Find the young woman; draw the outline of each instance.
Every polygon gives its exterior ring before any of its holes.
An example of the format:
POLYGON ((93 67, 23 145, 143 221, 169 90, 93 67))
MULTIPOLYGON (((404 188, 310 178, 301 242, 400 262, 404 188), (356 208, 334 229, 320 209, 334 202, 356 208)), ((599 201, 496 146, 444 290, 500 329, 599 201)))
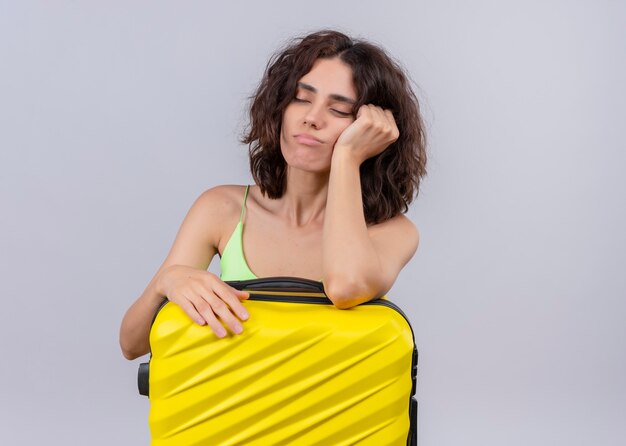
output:
POLYGON ((295 40, 271 59, 250 107, 250 125, 242 140, 250 146, 250 165, 255 184, 251 186, 225 185, 213 187, 199 196, 184 219, 169 254, 143 293, 128 310, 121 324, 120 343, 124 356, 133 359, 149 352, 149 333, 152 317, 164 297, 178 305, 198 324, 208 324, 219 338, 227 335, 226 326, 235 334, 241 333, 249 316, 242 303, 249 295, 229 286, 224 281, 276 276, 293 276, 322 281, 326 294, 338 308, 345 309, 385 295, 418 247, 419 235, 413 223, 403 215, 418 192, 421 178, 425 175, 426 156, 424 127, 417 100, 402 69, 380 48, 366 41, 354 40, 339 32, 323 30, 295 40), (221 277, 206 271, 215 254, 220 254, 221 277))

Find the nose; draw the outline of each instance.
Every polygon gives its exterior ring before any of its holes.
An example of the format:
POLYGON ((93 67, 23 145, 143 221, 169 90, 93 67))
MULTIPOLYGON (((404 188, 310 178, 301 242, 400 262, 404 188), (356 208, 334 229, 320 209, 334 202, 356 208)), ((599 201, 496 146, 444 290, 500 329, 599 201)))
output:
POLYGON ((319 129, 323 124, 322 109, 322 105, 311 104, 307 109, 303 119, 305 125, 313 127, 319 129))

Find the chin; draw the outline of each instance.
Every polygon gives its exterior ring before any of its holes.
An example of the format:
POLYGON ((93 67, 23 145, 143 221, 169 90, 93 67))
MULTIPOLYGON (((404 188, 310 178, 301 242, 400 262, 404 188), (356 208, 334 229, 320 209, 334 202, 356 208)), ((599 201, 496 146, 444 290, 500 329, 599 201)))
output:
POLYGON ((331 168, 329 164, 323 163, 325 164, 317 163, 289 163, 287 160, 288 169, 293 169, 310 173, 321 174, 328 174, 331 168))
POLYGON ((329 172, 331 167, 331 158, 332 154, 328 155, 328 159, 322 159, 321 156, 311 156, 310 153, 303 157, 293 156, 293 153, 288 153, 286 157, 285 151, 282 151, 282 154, 288 167, 294 169, 314 173, 322 173, 329 172))

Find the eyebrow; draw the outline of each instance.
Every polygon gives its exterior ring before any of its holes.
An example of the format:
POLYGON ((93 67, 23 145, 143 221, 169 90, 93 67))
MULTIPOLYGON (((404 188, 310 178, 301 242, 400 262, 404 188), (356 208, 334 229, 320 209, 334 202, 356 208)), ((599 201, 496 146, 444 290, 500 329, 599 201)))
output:
MULTIPOLYGON (((351 105, 355 105, 356 101, 345 96, 336 94, 332 94, 328 96, 335 101, 343 102, 351 105)), ((313 92, 313 93, 317 93, 318 91, 316 88, 308 84, 302 82, 298 82, 297 87, 313 92)))

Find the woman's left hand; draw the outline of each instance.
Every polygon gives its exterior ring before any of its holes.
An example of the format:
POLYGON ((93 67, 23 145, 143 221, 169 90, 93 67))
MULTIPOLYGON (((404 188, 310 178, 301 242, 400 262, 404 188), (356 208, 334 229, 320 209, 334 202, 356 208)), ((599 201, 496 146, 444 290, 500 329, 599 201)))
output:
POLYGON ((347 151, 360 164, 367 159, 376 155, 384 151, 387 147, 398 139, 399 133, 395 120, 391 111, 371 104, 365 104, 360 107, 358 111, 356 120, 351 124, 341 133, 334 146, 334 151, 347 151))

